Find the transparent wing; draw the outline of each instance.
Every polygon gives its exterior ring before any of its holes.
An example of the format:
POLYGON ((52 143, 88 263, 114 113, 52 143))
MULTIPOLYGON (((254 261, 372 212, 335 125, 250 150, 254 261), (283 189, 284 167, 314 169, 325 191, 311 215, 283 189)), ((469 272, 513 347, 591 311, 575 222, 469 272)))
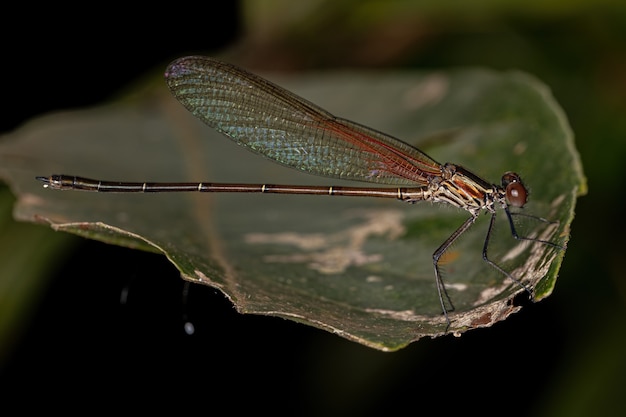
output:
POLYGON ((207 57, 193 56, 178 59, 169 65, 164 76, 172 93, 187 109, 204 122, 238 143, 281 164, 313 174, 329 177, 393 185, 425 185, 430 177, 441 174, 439 164, 416 148, 398 139, 356 123, 336 117, 306 100, 262 78, 230 64, 207 57))

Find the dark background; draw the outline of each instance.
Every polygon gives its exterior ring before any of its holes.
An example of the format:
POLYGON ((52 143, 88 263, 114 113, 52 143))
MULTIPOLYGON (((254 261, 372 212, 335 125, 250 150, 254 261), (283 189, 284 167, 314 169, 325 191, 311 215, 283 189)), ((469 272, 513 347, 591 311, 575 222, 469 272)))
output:
POLYGON ((580 199, 570 245, 553 295, 489 329, 471 331, 462 336, 423 340, 395 353, 378 352, 316 329, 275 318, 239 315, 219 291, 194 285, 183 303, 184 284, 175 268, 163 257, 76 238, 59 266, 50 269, 49 284, 12 353, 0 369, 4 404, 14 401, 26 409, 43 401, 58 410, 88 405, 123 410, 129 405, 148 410, 167 404, 207 412, 284 412, 293 415, 354 415, 458 413, 522 415, 620 415, 625 409, 626 368, 623 254, 624 203, 621 167, 626 147, 626 13, 622 10, 585 8, 548 13, 508 10, 476 15, 454 10, 375 24, 366 30, 350 23, 351 9, 316 13, 308 27, 294 23, 269 41, 248 38, 237 2, 221 2, 196 10, 182 4, 139 15, 122 9, 46 10, 14 9, 1 25, 3 102, 0 132, 8 132, 30 119, 53 110, 97 105, 123 92, 125 87, 149 71, 161 70, 171 59, 192 53, 216 54, 234 43, 250 62, 271 69, 301 69, 340 66, 437 68, 477 64, 498 69, 518 68, 530 72, 548 84, 570 119, 589 181, 590 194, 580 199), (186 317, 195 324, 196 333, 189 337, 182 330, 186 317), (119 303, 122 293, 128 291, 127 303, 119 303))

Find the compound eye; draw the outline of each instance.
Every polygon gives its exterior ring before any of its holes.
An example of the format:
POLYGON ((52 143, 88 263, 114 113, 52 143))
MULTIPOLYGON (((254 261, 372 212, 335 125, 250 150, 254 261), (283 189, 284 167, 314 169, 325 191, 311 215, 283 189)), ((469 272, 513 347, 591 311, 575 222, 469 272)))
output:
POLYGON ((509 171, 505 173, 502 177, 501 181, 502 185, 503 188, 507 188, 507 186, 511 183, 520 183, 522 182, 520 177, 518 174, 509 171))
POLYGON ((506 172, 502 177, 502 186, 505 190, 506 195, 506 199, 509 205, 516 207, 523 207, 527 201, 528 194, 527 190, 523 184, 519 175, 513 172, 506 172))
POLYGON ((521 182, 510 182, 506 187, 506 199, 508 203, 512 206, 517 207, 522 207, 526 204, 527 200, 528 194, 527 190, 521 182))

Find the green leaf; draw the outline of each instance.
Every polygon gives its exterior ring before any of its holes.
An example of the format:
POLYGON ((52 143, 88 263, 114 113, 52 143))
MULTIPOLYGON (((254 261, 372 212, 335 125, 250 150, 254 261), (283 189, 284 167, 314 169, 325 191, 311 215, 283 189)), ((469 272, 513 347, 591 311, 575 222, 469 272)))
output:
MULTIPOLYGON (((55 229, 115 244, 164 253, 187 280, 221 289, 240 312, 278 316, 320 328, 379 350, 395 351, 425 336, 445 335, 446 325, 437 296, 431 254, 469 215, 464 211, 429 203, 409 204, 387 199, 249 194, 113 194, 46 190, 33 177, 58 173, 121 181, 186 181, 334 185, 347 184, 296 172, 246 151, 192 117, 161 85, 129 100, 92 109, 53 114, 34 120, 5 139, 0 149, 5 168, 2 173, 19 196, 14 215, 20 220, 46 223, 55 229)), ((531 193, 523 212, 558 222, 553 224, 522 216, 515 217, 520 234, 567 245, 577 197, 587 191, 582 168, 566 118, 546 87, 524 73, 470 69, 428 73, 406 71, 325 73, 269 78, 336 114, 412 142, 440 162, 454 162, 497 184, 505 171, 518 171, 531 193)), ((449 332, 456 334, 494 323, 521 309, 512 299, 522 288, 483 261, 481 253, 490 216, 481 216, 474 226, 457 241, 444 259, 444 278, 455 307, 449 332)), ((513 240, 505 216, 501 212, 489 249, 490 258, 535 289, 535 301, 551 294, 565 251, 545 244, 513 240)))

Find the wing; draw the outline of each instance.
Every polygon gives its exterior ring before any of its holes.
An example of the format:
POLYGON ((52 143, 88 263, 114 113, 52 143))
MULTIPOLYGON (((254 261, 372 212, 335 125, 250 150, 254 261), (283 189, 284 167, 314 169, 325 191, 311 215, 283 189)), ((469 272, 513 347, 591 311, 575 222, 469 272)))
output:
POLYGON ((440 164, 416 148, 398 139, 362 125, 336 117, 312 103, 260 77, 238 67, 208 57, 192 56, 178 59, 169 65, 165 74, 166 81, 174 96, 190 111, 201 120, 241 145, 284 165, 313 174, 329 177, 393 185, 417 186, 425 185, 430 177, 440 174, 440 164))

